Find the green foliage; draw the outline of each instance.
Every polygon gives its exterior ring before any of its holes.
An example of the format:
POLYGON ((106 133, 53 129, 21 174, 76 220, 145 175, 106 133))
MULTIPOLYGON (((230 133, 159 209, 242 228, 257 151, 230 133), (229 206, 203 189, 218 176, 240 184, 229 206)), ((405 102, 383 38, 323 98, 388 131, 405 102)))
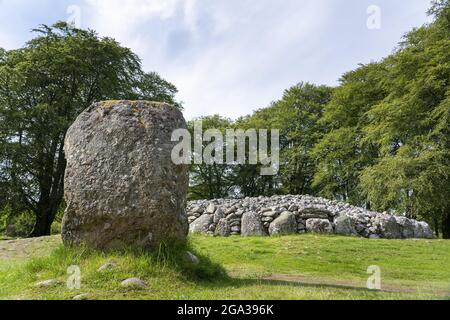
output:
POLYGON ((10 207, 6 206, 0 213, 0 235, 4 235, 10 237, 18 237, 23 238, 28 236, 32 230, 35 223, 35 217, 27 212, 22 212, 18 214, 14 214, 10 207))
POLYGON ((436 229, 442 226, 445 237, 450 237, 450 233, 445 231, 446 220, 450 214, 450 84, 450 39, 448 31, 438 22, 416 30, 408 34, 398 51, 383 62, 386 66, 387 74, 382 84, 390 92, 383 100, 373 106, 367 113, 370 123, 364 128, 366 141, 376 144, 379 149, 380 161, 372 166, 365 168, 362 175, 361 184, 369 199, 376 209, 390 208, 402 212, 406 212, 409 216, 423 218, 433 223, 436 229))
POLYGON ((341 86, 335 90, 320 122, 328 127, 328 132, 316 145, 313 153, 318 160, 314 183, 322 195, 346 200, 355 204, 366 205, 378 211, 390 210, 394 213, 405 213, 410 217, 424 219, 430 222, 436 230, 442 229, 445 237, 450 237, 450 180, 450 101, 450 43, 449 30, 443 20, 448 19, 449 1, 435 1, 431 11, 437 18, 436 22, 415 30, 406 35, 396 52, 380 62, 363 66, 343 76, 341 86))
POLYGON ((363 127, 369 122, 365 114, 373 104, 384 98, 386 94, 382 86, 384 71, 383 67, 376 64, 362 65, 359 69, 344 75, 341 80, 341 86, 335 89, 330 102, 325 108, 324 116, 319 121, 326 129, 326 133, 323 137, 314 147, 313 154, 317 160, 317 170, 314 176, 313 186, 320 190, 319 194, 328 197, 346 201, 361 205, 365 203, 361 197, 358 189, 359 175, 363 168, 374 163, 377 157, 377 152, 373 145, 364 141, 363 127))
POLYGON ((259 129, 280 129, 280 171, 278 175, 265 177, 260 176, 260 167, 245 165, 238 167, 236 185, 244 196, 272 195, 280 193, 304 194, 313 192, 312 180, 315 172, 315 160, 311 153, 314 146, 324 133, 324 127, 319 123, 325 106, 328 102, 332 92, 331 88, 324 86, 317 86, 307 83, 301 83, 288 89, 280 100, 273 103, 270 107, 258 110, 251 116, 239 119, 236 123, 236 127, 246 129, 252 128, 259 129))

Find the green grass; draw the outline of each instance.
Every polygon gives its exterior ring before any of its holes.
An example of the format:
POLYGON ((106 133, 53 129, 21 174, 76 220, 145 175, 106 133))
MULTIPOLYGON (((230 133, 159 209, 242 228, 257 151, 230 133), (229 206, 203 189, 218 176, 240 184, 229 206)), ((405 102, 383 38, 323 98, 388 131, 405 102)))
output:
MULTIPOLYGON (((388 240, 372 240, 332 236, 303 235, 268 238, 214 238, 196 235, 191 237, 188 247, 167 248, 153 253, 116 252, 112 253, 102 253, 81 249, 66 249, 61 246, 59 238, 46 238, 38 258, 9 255, 8 259, 0 259, 0 299, 69 299, 78 294, 88 294, 88 299, 450 299, 450 241, 434 240, 410 240, 406 241, 388 240), (67 268, 72 265, 78 265, 81 270, 81 290, 69 290, 64 284, 51 288, 35 288, 35 282, 50 279, 57 279, 64 282, 68 279, 67 268), (385 291, 375 291, 364 289, 368 278, 367 269, 371 264, 381 267, 382 287, 385 291), (127 290, 120 287, 120 281, 131 277, 138 277, 148 282, 149 290, 127 290), (187 263, 183 258, 185 250, 190 250, 200 257, 201 262, 198 266, 187 263), (114 262, 118 266, 110 271, 98 272, 98 268, 106 262, 114 262)), ((0 241, 0 250, 5 247, 0 241)))

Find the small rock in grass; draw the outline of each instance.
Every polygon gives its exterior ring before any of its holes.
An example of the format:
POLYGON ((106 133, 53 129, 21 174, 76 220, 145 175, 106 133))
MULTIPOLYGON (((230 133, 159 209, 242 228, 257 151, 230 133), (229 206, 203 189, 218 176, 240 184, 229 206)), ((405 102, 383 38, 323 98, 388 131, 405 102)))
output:
POLYGON ((75 296, 71 299, 74 300, 89 300, 89 294, 80 294, 75 296))
POLYGON ((148 287, 148 285, 142 280, 138 278, 129 278, 131 279, 127 279, 121 282, 121 286, 126 288, 139 289, 147 289, 148 287))
POLYGON ((111 262, 109 262, 101 266, 98 270, 99 271, 103 271, 112 269, 116 267, 116 264, 111 262))
POLYGON ((199 264, 200 262, 199 258, 190 252, 188 250, 185 254, 185 261, 186 261, 195 265, 199 264))
POLYGON ((57 280, 53 279, 49 280, 47 280, 36 283, 36 287, 44 288, 57 286, 58 285, 62 284, 62 281, 57 280))

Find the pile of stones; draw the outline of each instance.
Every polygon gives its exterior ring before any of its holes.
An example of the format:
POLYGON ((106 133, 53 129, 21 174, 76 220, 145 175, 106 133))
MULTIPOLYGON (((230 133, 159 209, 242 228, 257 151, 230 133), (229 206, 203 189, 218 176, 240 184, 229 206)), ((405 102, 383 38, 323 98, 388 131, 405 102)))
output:
POLYGON ((309 232, 363 237, 374 239, 383 239, 434 238, 433 232, 428 224, 404 217, 370 211, 344 203, 305 195, 287 195, 279 196, 238 199, 221 199, 192 201, 187 203, 187 211, 190 233, 202 233, 217 236, 230 236, 234 235, 251 236, 264 236, 285 235, 309 232))

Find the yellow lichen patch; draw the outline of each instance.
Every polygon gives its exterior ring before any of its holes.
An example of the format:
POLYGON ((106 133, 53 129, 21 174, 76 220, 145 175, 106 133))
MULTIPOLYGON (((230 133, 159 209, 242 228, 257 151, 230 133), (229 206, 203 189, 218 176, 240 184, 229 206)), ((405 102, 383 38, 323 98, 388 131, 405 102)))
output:
POLYGON ((117 100, 109 100, 107 101, 103 101, 99 102, 99 106, 100 105, 105 108, 111 108, 116 105, 122 102, 124 102, 125 101, 117 100))
POLYGON ((121 104, 123 104, 128 105, 134 109, 136 109, 140 105, 148 107, 158 108, 163 107, 169 105, 167 103, 150 101, 142 100, 106 100, 108 101, 103 101, 99 102, 100 105, 105 108, 111 108, 116 105, 121 104))

